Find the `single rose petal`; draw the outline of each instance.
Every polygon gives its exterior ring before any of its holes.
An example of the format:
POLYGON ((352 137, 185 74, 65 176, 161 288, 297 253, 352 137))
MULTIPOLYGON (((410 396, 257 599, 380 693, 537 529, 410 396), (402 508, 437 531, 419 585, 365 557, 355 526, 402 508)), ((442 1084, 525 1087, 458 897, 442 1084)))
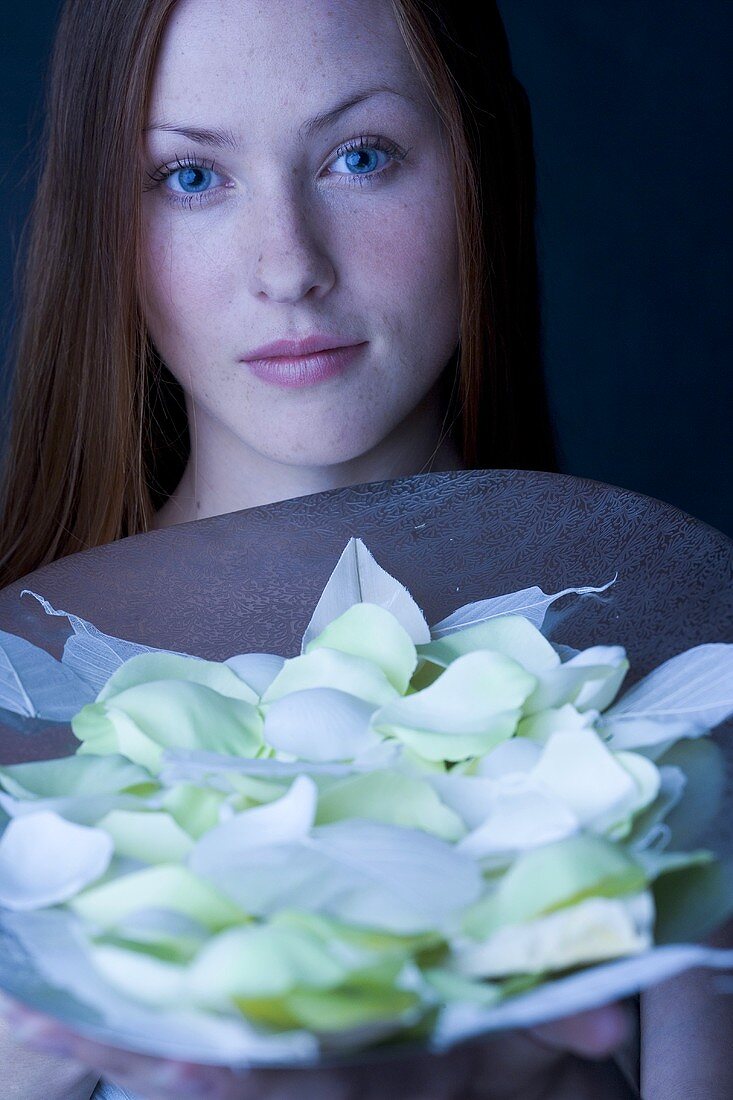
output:
POLYGON ((113 854, 113 839, 103 830, 75 824, 49 810, 14 818, 8 824, 0 840, 0 904, 14 910, 33 909, 54 905, 69 899, 105 872, 113 854))

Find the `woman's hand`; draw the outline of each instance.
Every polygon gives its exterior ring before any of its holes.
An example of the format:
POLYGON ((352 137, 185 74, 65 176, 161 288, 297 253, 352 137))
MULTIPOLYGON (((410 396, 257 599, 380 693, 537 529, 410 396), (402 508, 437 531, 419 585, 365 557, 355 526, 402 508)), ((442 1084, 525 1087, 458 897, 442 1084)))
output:
POLYGON ((622 1005, 613 1004, 524 1031, 505 1032, 467 1042, 446 1053, 387 1057, 378 1063, 332 1069, 238 1070, 164 1059, 126 1051, 80 1037, 52 1019, 10 1001, 9 1014, 15 1037, 34 1050, 61 1055, 75 1062, 81 1070, 90 1068, 146 1100, 172 1100, 181 1096, 200 1097, 210 1100, 304 1100, 309 1096, 324 1100, 385 1100, 390 1097, 425 1100, 539 1100, 571 1053, 587 1059, 605 1059, 625 1041, 629 1027, 627 1013, 622 1005))

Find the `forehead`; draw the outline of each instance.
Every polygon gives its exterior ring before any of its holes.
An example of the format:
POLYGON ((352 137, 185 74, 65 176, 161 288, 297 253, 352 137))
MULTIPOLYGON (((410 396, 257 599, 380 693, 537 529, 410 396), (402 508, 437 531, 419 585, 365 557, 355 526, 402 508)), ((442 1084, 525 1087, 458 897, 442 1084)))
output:
MULTIPOLYGON (((280 126, 297 129, 300 123, 321 111, 325 104, 363 87, 390 87, 418 103, 424 100, 425 93, 394 16, 392 0, 179 0, 169 16, 155 65, 147 123, 174 117, 224 125, 239 135, 245 128, 250 139, 280 126)), ((382 103, 396 102, 396 97, 384 95, 382 103)))

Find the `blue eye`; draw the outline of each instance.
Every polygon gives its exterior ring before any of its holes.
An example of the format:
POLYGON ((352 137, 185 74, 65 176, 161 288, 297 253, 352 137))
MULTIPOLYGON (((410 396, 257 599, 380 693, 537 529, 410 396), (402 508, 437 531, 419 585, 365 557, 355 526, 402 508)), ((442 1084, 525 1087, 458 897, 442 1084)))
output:
POLYGON ((370 182, 385 173, 394 161, 402 161, 407 154, 392 142, 385 142, 382 138, 363 135, 355 141, 347 143, 337 150, 336 159, 345 161, 348 171, 336 174, 345 176, 349 184, 370 182), (378 153, 382 153, 386 158, 386 164, 376 171, 379 160, 378 153))
MULTIPOLYGON (((182 159, 176 158, 176 167, 169 166, 160 168, 152 173, 148 173, 149 178, 156 183, 163 183, 170 177, 178 177, 181 186, 194 188, 201 185, 201 177, 214 172, 215 168, 215 161, 201 162, 196 158, 191 156, 182 159)), ((173 204, 190 207, 208 202, 208 190, 191 191, 183 195, 165 188, 166 194, 166 199, 173 204)))

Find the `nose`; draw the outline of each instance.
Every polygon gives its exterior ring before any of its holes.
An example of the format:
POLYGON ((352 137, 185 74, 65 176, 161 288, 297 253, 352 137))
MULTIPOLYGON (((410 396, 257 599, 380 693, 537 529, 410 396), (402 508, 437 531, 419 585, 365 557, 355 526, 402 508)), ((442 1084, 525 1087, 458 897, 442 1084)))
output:
POLYGON ((310 293, 318 297, 323 296, 335 283, 335 271, 325 246, 324 235, 319 231, 316 214, 309 206, 307 200, 294 185, 288 190, 269 190, 257 200, 253 218, 249 223, 249 228, 256 227, 251 244, 253 258, 250 279, 250 291, 255 296, 281 302, 295 301, 310 293))

